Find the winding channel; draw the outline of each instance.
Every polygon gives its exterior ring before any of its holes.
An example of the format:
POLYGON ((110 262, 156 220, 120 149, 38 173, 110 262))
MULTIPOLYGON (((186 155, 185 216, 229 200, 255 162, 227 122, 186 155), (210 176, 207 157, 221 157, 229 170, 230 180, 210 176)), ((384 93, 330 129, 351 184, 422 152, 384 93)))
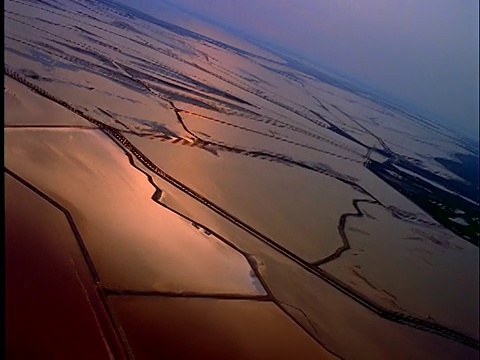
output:
POLYGON ((342 253, 350 249, 351 247, 345 232, 346 221, 348 217, 362 217, 365 216, 357 204, 363 202, 373 204, 378 204, 378 201, 374 200, 359 199, 355 199, 351 202, 357 213, 348 213, 342 214, 339 220, 338 227, 337 227, 343 243, 334 253, 320 260, 311 263, 316 266, 319 266, 336 259, 341 256, 342 253))

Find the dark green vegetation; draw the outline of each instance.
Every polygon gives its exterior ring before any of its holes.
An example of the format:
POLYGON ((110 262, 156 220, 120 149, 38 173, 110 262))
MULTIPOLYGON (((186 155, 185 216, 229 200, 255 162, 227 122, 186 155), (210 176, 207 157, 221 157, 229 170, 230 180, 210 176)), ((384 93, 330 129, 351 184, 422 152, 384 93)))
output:
POLYGON ((457 190, 469 190, 473 193, 472 185, 469 186, 458 181, 445 179, 404 160, 399 160, 396 167, 390 160, 383 163, 372 161, 366 165, 369 169, 382 179, 416 204, 441 224, 459 236, 479 247, 480 231, 480 211, 478 205, 450 192, 444 190, 420 178, 402 171, 403 167, 422 176, 430 178, 435 178, 435 182, 441 184, 442 182, 450 188, 458 186, 457 190), (463 220, 460 221, 454 221, 459 218, 463 220))
MULTIPOLYGON (((478 203, 479 199, 478 181, 478 175, 474 175, 475 170, 471 165, 476 161, 467 156, 465 157, 471 161, 458 163, 448 159, 440 158, 436 158, 437 161, 464 180, 450 179, 445 178, 431 171, 421 167, 411 161, 408 161, 402 158, 395 160, 395 164, 415 173, 450 190, 471 200, 478 203)), ((477 164, 479 159, 473 156, 471 156, 476 159, 477 164)))
POLYGON ((449 159, 439 158, 434 159, 443 166, 451 171, 463 179, 468 182, 469 188, 470 189, 468 197, 478 203, 480 201, 479 190, 480 178, 479 167, 480 167, 479 163, 478 150, 477 155, 463 154, 456 154, 455 157, 459 160, 453 161, 449 159))

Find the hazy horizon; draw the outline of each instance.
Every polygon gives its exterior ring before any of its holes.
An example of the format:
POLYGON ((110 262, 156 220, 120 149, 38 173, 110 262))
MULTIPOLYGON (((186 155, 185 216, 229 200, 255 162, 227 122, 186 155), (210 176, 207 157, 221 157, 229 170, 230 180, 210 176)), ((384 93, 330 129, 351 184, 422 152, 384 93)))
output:
MULTIPOLYGON (((238 2, 227 0, 220 2, 209 0, 198 2, 187 0, 169 1, 164 2, 202 16, 214 22, 284 48, 321 66, 326 66, 390 96, 437 116, 439 121, 468 132, 475 132, 478 140, 479 118, 479 3, 474 1, 453 2, 444 0, 419 2, 412 0, 397 2, 390 0, 379 2, 369 0, 361 3, 350 1, 343 2, 303 0, 299 2, 277 1, 270 0, 238 2)), ((153 16, 159 4, 151 0, 129 1, 120 1, 142 10, 151 9, 153 16)))
POLYGON ((79 359, 273 359, 277 360, 444 359, 480 360, 480 286, 478 268, 480 256, 480 202, 479 145, 475 121, 478 47, 473 44, 475 15, 463 5, 407 0, 393 7, 390 0, 381 3, 325 0, 301 0, 299 8, 284 0, 251 2, 172 0, 7 0, 5 4, 4 119, 5 234, 7 299, 6 346, 8 360, 35 354, 38 358, 79 359), (455 113, 462 122, 442 120, 455 113))

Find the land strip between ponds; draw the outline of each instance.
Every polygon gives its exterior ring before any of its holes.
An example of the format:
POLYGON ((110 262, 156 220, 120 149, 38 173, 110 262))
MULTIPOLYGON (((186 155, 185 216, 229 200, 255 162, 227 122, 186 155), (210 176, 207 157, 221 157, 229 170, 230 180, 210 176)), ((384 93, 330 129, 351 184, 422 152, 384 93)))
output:
POLYGON ((16 129, 14 128, 26 129, 30 128, 32 129, 36 128, 43 129, 41 128, 48 129, 48 128, 55 129, 62 129, 83 130, 91 130, 97 128, 93 126, 71 125, 51 125, 29 124, 21 125, 11 124, 7 124, 3 126, 5 127, 3 128, 11 128, 16 129))
POLYGON ((142 296, 146 297, 153 296, 161 297, 184 298, 203 298, 207 299, 230 300, 237 300, 260 301, 273 301, 270 295, 250 295, 235 294, 211 293, 192 292, 148 291, 143 291, 124 289, 109 288, 105 288, 105 292, 109 295, 126 296, 142 296))
POLYGON ((480 343, 475 339, 458 331, 436 323, 397 312, 392 311, 378 304, 353 288, 315 265, 309 263, 290 251, 218 206, 162 170, 149 159, 116 129, 97 120, 77 109, 63 100, 57 98, 38 86, 28 81, 17 73, 7 68, 3 68, 5 75, 9 76, 27 86, 39 94, 63 106, 97 126, 101 131, 117 140, 123 147, 134 155, 146 168, 183 192, 201 203, 224 218, 296 263, 307 271, 315 275, 358 303, 385 319, 439 335, 458 342, 476 349, 480 349, 480 343))
MULTIPOLYGON (((236 128, 240 130, 249 132, 254 133, 258 135, 267 137, 270 139, 283 142, 287 144, 304 148, 317 152, 323 153, 332 156, 343 159, 349 161, 359 163, 359 164, 363 162, 361 160, 355 159, 350 158, 336 154, 330 151, 323 150, 312 146, 293 141, 287 138, 274 133, 273 132, 267 133, 227 122, 225 121, 201 115, 185 110, 178 109, 172 105, 176 113, 178 118, 180 112, 183 113, 206 120, 216 122, 226 126, 236 128)), ((332 144, 337 145, 333 142, 323 137, 317 136, 311 138, 332 144)), ((185 130, 191 135, 200 140, 200 138, 187 129, 183 119, 182 120, 182 125, 185 130)), ((337 146, 347 151, 353 151, 341 146, 337 146)), ((172 104, 174 102, 169 102, 172 104)))
MULTIPOLYGON (((4 173, 7 174, 50 204, 63 213, 71 229, 84 260, 92 277, 95 287, 95 291, 100 300, 102 310, 95 309, 94 302, 90 302, 98 318, 101 329, 105 330, 110 326, 113 332, 113 337, 107 337, 109 347, 116 357, 121 358, 134 359, 132 351, 126 339, 126 337, 115 314, 111 309, 108 303, 107 295, 101 285, 98 273, 79 231, 70 212, 59 203, 50 197, 8 168, 4 167, 4 173), (101 310, 105 311, 107 318, 101 317, 101 310)), ((86 294, 90 299, 92 288, 84 286, 86 294)))

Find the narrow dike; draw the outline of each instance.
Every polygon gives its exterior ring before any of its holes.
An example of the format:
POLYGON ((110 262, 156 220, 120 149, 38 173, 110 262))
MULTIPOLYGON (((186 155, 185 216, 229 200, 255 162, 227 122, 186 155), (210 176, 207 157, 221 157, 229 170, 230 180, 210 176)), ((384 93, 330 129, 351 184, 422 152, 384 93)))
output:
MULTIPOLYGON (((28 81, 22 76, 5 66, 4 74, 20 82, 39 94, 61 105, 95 125, 106 134, 114 138, 136 157, 146 167, 164 180, 203 204, 218 214, 296 263, 304 269, 320 278, 361 305, 383 318, 392 321, 442 336, 476 349, 480 349, 479 341, 458 331, 436 323, 397 312, 392 311, 378 304, 343 282, 334 277, 330 274, 314 265, 309 263, 281 245, 264 235, 193 190, 189 188, 159 168, 117 130, 97 120, 77 109, 63 100, 57 98, 38 86, 28 81)), ((353 183, 357 188, 359 186, 353 183)))

